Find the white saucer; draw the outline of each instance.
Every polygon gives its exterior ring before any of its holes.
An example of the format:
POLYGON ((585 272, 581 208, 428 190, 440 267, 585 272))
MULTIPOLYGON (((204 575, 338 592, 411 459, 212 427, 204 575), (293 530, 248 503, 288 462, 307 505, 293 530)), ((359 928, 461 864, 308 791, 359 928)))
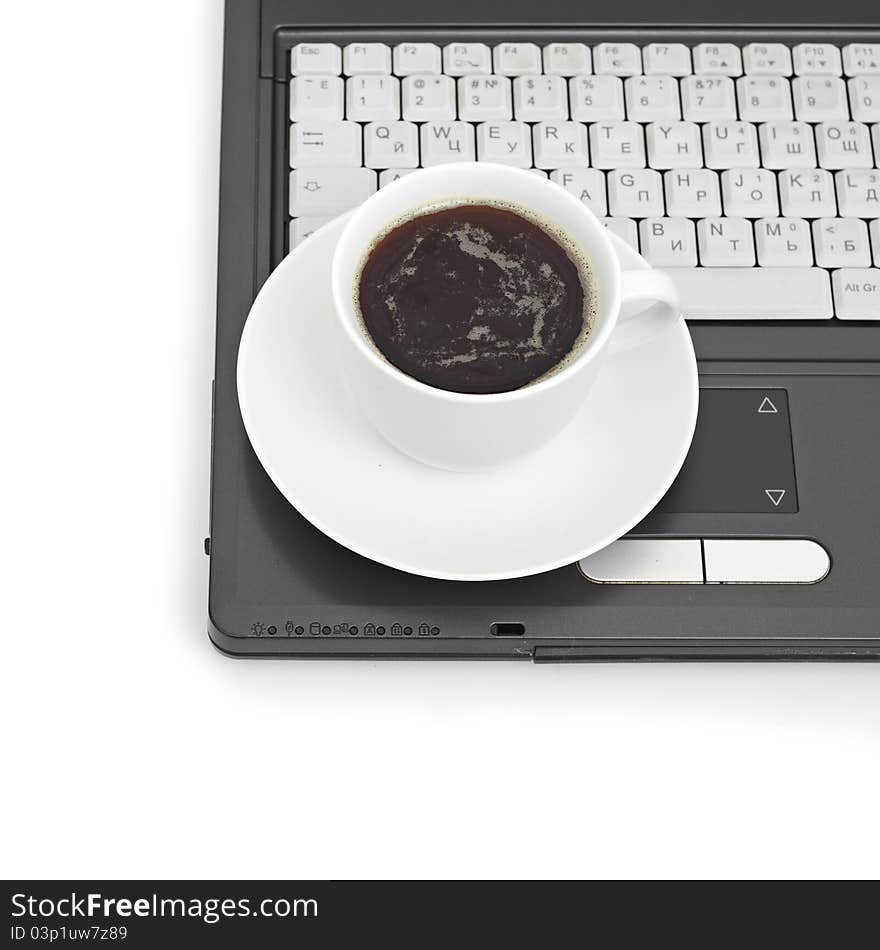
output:
MULTIPOLYGON (((419 575, 452 580, 494 580, 531 575, 567 565, 606 546, 636 525, 661 499, 680 470, 692 440, 698 405, 697 369, 691 339, 683 319, 669 331, 642 346, 609 355, 586 408, 560 435, 536 454, 490 473, 457 474, 426 466, 398 452, 376 432, 359 411, 345 385, 334 352, 336 325, 330 291, 330 260, 345 220, 344 216, 324 226, 291 253, 270 276, 253 304, 240 343, 237 382, 243 421, 256 455, 282 494, 307 519, 335 541, 375 561, 419 575)), ((648 267, 635 251, 615 238, 615 246, 625 268, 648 267)))

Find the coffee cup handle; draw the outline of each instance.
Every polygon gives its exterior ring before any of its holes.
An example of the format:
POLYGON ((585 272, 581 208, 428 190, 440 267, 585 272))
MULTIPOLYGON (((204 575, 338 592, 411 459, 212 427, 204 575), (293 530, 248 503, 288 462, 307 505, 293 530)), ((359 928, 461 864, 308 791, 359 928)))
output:
POLYGON ((643 269, 626 271, 621 274, 621 308, 617 324, 609 344, 613 350, 629 349, 649 341, 681 319, 680 297, 673 281, 664 271, 643 269))

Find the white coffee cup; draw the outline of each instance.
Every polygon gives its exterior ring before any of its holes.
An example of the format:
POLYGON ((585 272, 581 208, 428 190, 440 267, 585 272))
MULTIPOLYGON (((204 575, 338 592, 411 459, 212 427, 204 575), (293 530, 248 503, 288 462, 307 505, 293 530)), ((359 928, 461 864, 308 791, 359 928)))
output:
POLYGON ((339 347, 344 375, 362 411, 383 436, 399 450, 427 464, 456 471, 478 471, 502 465, 538 449, 561 431, 583 407, 609 349, 637 345, 681 318, 676 287, 667 275, 655 270, 622 271, 606 229, 579 199, 557 184, 531 172, 481 161, 436 166, 404 177, 378 191, 353 212, 342 233, 332 260, 332 294, 341 330, 339 347), (397 218, 429 210, 424 206, 463 199, 476 203, 510 202, 565 233, 583 251, 598 289, 598 308, 591 331, 579 351, 562 369, 520 389, 496 394, 466 394, 434 388, 407 375, 387 361, 367 337, 355 305, 355 286, 364 258, 373 243, 397 218))

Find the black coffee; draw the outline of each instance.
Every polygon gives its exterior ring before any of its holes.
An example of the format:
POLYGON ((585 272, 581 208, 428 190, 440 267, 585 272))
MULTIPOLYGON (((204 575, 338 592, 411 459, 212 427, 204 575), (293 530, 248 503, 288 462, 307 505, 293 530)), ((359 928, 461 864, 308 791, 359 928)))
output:
POLYGON ((380 239, 368 255, 359 278, 357 290, 360 313, 371 339, 390 363, 417 380, 448 391, 483 394, 513 391, 543 376, 565 359, 584 332, 590 292, 577 266, 560 243, 538 224, 512 211, 488 205, 471 204, 437 210, 407 220, 380 239))

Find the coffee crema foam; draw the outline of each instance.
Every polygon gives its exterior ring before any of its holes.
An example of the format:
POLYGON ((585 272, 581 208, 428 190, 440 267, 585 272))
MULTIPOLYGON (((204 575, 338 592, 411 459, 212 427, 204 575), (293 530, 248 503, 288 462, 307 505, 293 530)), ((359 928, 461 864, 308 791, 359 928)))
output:
POLYGON ((354 309, 365 338, 384 359, 417 380, 448 391, 486 394, 510 391, 542 381, 564 369, 581 354, 593 328, 599 307, 598 287, 589 261, 579 246, 560 228, 519 203, 463 196, 425 204, 393 219, 372 241, 360 260, 353 288, 354 309))

